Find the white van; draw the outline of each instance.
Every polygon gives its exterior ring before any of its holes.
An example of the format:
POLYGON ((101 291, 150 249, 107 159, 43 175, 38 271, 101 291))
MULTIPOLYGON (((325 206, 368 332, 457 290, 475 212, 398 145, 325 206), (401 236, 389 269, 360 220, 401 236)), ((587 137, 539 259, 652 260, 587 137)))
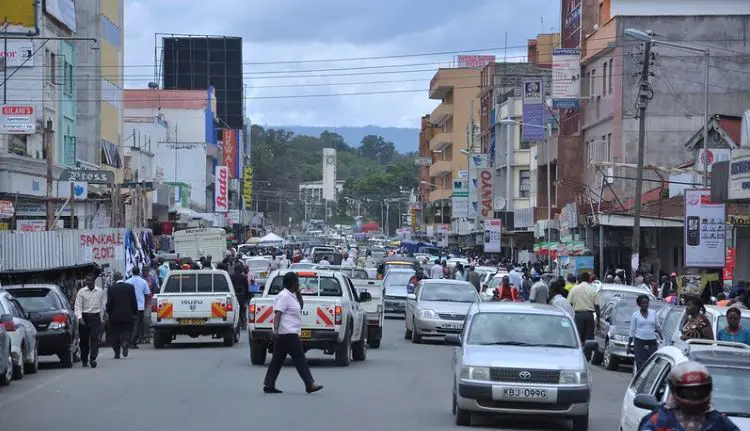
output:
POLYGON ((219 262, 223 259, 227 247, 226 240, 227 236, 225 230, 221 228, 196 228, 177 231, 173 234, 174 245, 176 253, 183 257, 189 257, 196 260, 202 257, 212 256, 212 261, 219 262))

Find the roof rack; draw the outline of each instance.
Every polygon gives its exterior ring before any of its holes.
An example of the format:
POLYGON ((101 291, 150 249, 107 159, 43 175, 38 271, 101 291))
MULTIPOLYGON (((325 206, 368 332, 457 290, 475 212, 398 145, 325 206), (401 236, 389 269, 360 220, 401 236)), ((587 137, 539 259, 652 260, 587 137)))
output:
POLYGON ((750 350, 750 346, 746 344, 742 343, 725 341, 714 340, 700 339, 690 339, 686 340, 686 344, 685 353, 687 353, 691 350, 691 346, 698 345, 720 347, 738 348, 739 349, 750 350))

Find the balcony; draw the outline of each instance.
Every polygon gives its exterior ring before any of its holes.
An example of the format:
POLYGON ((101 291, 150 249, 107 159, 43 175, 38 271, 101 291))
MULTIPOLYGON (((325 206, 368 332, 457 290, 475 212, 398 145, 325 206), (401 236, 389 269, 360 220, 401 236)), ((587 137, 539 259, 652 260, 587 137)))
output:
POLYGON ((557 135, 555 135, 550 138, 549 143, 546 141, 540 141, 537 145, 537 166, 540 167, 548 165, 548 159, 553 163, 557 162, 558 148, 558 143, 559 139, 557 135), (549 151, 549 159, 548 156, 548 149, 549 151))
POLYGON ((448 189, 437 189, 430 192, 429 199, 430 202, 436 202, 442 199, 446 200, 450 199, 452 195, 452 191, 448 189))
POLYGON ((432 79, 430 83, 429 94, 430 99, 438 99, 442 100, 453 90, 454 84, 445 77, 444 76, 447 72, 439 70, 432 79))
POLYGON ((436 177, 443 176, 451 172, 452 172, 452 161, 444 160, 434 161, 430 168, 429 173, 431 177, 436 177))
POLYGON ((439 132, 433 136, 433 137, 430 141, 430 151, 439 151, 443 150, 446 146, 451 145, 453 138, 452 133, 446 132, 439 132))
POLYGON ((443 102, 434 109, 430 115, 430 122, 437 125, 441 124, 453 116, 453 104, 443 102))
POLYGON ((593 57, 603 50, 611 46, 615 46, 617 38, 616 29, 617 31, 617 20, 613 18, 592 33, 587 35, 581 47, 581 63, 584 64, 593 57))

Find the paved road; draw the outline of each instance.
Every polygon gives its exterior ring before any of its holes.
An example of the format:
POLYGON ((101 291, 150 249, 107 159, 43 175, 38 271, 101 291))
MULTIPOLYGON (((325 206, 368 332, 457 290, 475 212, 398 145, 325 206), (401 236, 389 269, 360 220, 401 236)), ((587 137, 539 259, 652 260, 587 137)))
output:
MULTIPOLYGON (((0 422, 6 430, 108 431, 159 430, 204 431, 208 429, 293 429, 299 427, 309 431, 354 429, 361 431, 390 429, 417 430, 455 430, 451 410, 450 360, 452 347, 440 344, 414 345, 403 339, 403 320, 387 320, 382 349, 369 351, 365 363, 354 363, 348 368, 334 367, 329 358, 317 352, 309 352, 314 377, 326 387, 319 393, 307 396, 293 366, 283 369, 277 386, 286 392, 281 395, 264 395, 261 390, 265 368, 250 366, 246 340, 232 348, 221 347, 219 343, 199 342, 186 338, 164 350, 156 351, 148 347, 133 351, 128 359, 113 360, 111 350, 102 350, 98 369, 61 369, 54 363, 43 363, 40 373, 15 382, 8 388, 0 388, 0 422)), ((594 382, 591 421, 591 430, 616 430, 622 396, 630 373, 605 371, 592 366, 594 382)), ((475 429, 566 430, 566 423, 507 419, 483 419, 475 424, 475 429)))

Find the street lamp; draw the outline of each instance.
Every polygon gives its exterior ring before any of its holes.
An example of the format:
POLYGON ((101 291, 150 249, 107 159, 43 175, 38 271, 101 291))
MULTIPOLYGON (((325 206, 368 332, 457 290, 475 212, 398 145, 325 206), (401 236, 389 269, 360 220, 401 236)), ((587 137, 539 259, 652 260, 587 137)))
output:
MULTIPOLYGON (((444 200, 441 195, 440 204, 440 209, 441 217, 440 224, 442 225, 444 222, 444 200)), ((421 180, 420 183, 422 185, 428 185, 434 187, 438 189, 444 190, 444 187, 425 181, 421 180)), ((435 220, 434 213, 433 211, 433 213, 433 225, 435 220)))
MULTIPOLYGON (((710 65, 710 49, 686 44, 657 39, 658 36, 653 31, 644 31, 633 28, 628 28, 624 30, 624 34, 638 40, 649 43, 653 46, 660 45, 694 52, 703 53, 705 60, 704 106, 704 123, 703 156, 705 159, 703 162, 703 186, 708 187, 708 147, 709 121, 710 117, 709 110, 710 65)), ((650 61, 650 59, 644 59, 644 61, 650 61)))

